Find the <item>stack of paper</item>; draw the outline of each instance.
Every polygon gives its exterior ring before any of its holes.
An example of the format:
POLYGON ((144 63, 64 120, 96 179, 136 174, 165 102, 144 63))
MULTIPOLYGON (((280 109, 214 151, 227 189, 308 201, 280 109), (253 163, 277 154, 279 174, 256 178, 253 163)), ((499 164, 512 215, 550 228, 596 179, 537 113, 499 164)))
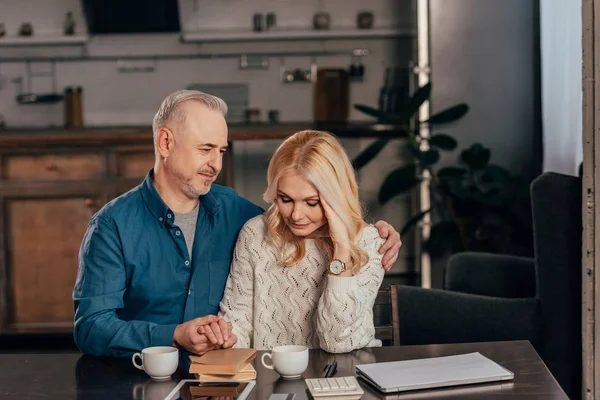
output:
POLYGON ((357 375, 384 392, 395 392, 442 387, 514 379, 513 373, 477 352, 473 353, 452 356, 370 364, 356 365, 357 375))

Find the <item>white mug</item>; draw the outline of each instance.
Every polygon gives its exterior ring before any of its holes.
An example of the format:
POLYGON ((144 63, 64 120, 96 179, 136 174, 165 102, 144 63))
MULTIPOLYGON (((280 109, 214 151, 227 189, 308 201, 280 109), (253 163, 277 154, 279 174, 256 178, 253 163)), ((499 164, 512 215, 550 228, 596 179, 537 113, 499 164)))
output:
POLYGON ((177 348, 169 346, 158 346, 143 349, 141 353, 135 353, 132 357, 132 362, 135 367, 146 372, 150 377, 156 380, 162 380, 169 379, 173 373, 177 370, 179 362, 179 352, 177 348), (137 357, 141 360, 141 365, 136 362, 137 357))
POLYGON ((273 348, 270 353, 263 354, 261 361, 264 367, 268 369, 274 370, 284 378, 299 378, 303 372, 307 369, 309 358, 308 348, 306 346, 294 345, 287 345, 273 348), (268 365, 264 362, 267 357, 271 358, 272 364, 268 365))

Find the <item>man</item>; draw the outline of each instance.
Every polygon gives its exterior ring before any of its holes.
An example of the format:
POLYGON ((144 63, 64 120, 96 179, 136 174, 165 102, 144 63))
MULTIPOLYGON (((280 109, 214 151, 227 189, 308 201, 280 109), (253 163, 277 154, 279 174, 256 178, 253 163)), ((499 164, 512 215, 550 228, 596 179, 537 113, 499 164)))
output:
MULTIPOLYGON (((78 346, 84 353, 105 356, 128 357, 146 347, 172 345, 197 354, 203 354, 213 349, 233 347, 237 339, 231 332, 231 325, 217 315, 238 233, 247 220, 263 212, 261 208, 237 195, 233 189, 212 185, 222 167, 222 158, 227 146, 226 104, 219 98, 197 91, 178 91, 168 96, 163 102, 153 121, 155 164, 142 184, 108 203, 91 220, 80 247, 78 276, 73 294, 75 310, 74 338, 78 346)), ((388 239, 380 251, 385 253, 383 262, 388 270, 396 259, 401 244, 398 233, 387 223, 378 222, 379 234, 388 239)))

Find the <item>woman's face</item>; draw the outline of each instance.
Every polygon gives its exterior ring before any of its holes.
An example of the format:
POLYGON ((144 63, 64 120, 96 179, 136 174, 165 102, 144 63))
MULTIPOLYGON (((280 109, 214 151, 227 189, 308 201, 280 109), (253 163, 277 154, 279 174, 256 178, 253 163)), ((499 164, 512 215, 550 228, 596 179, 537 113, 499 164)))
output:
POLYGON ((278 180, 277 195, 275 203, 286 224, 296 236, 306 237, 313 233, 327 222, 323 209, 319 200, 319 194, 315 186, 299 175, 291 173, 283 176, 278 180))

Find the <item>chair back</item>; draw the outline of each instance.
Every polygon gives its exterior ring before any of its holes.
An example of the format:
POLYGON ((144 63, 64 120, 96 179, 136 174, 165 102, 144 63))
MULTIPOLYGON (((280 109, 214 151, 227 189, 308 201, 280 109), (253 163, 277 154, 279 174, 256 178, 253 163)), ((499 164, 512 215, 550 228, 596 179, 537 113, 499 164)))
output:
POLYGON ((374 305, 374 312, 375 334, 375 338, 382 340, 384 346, 385 345, 400 346, 400 333, 397 294, 397 285, 390 285, 389 287, 379 290, 374 305))

